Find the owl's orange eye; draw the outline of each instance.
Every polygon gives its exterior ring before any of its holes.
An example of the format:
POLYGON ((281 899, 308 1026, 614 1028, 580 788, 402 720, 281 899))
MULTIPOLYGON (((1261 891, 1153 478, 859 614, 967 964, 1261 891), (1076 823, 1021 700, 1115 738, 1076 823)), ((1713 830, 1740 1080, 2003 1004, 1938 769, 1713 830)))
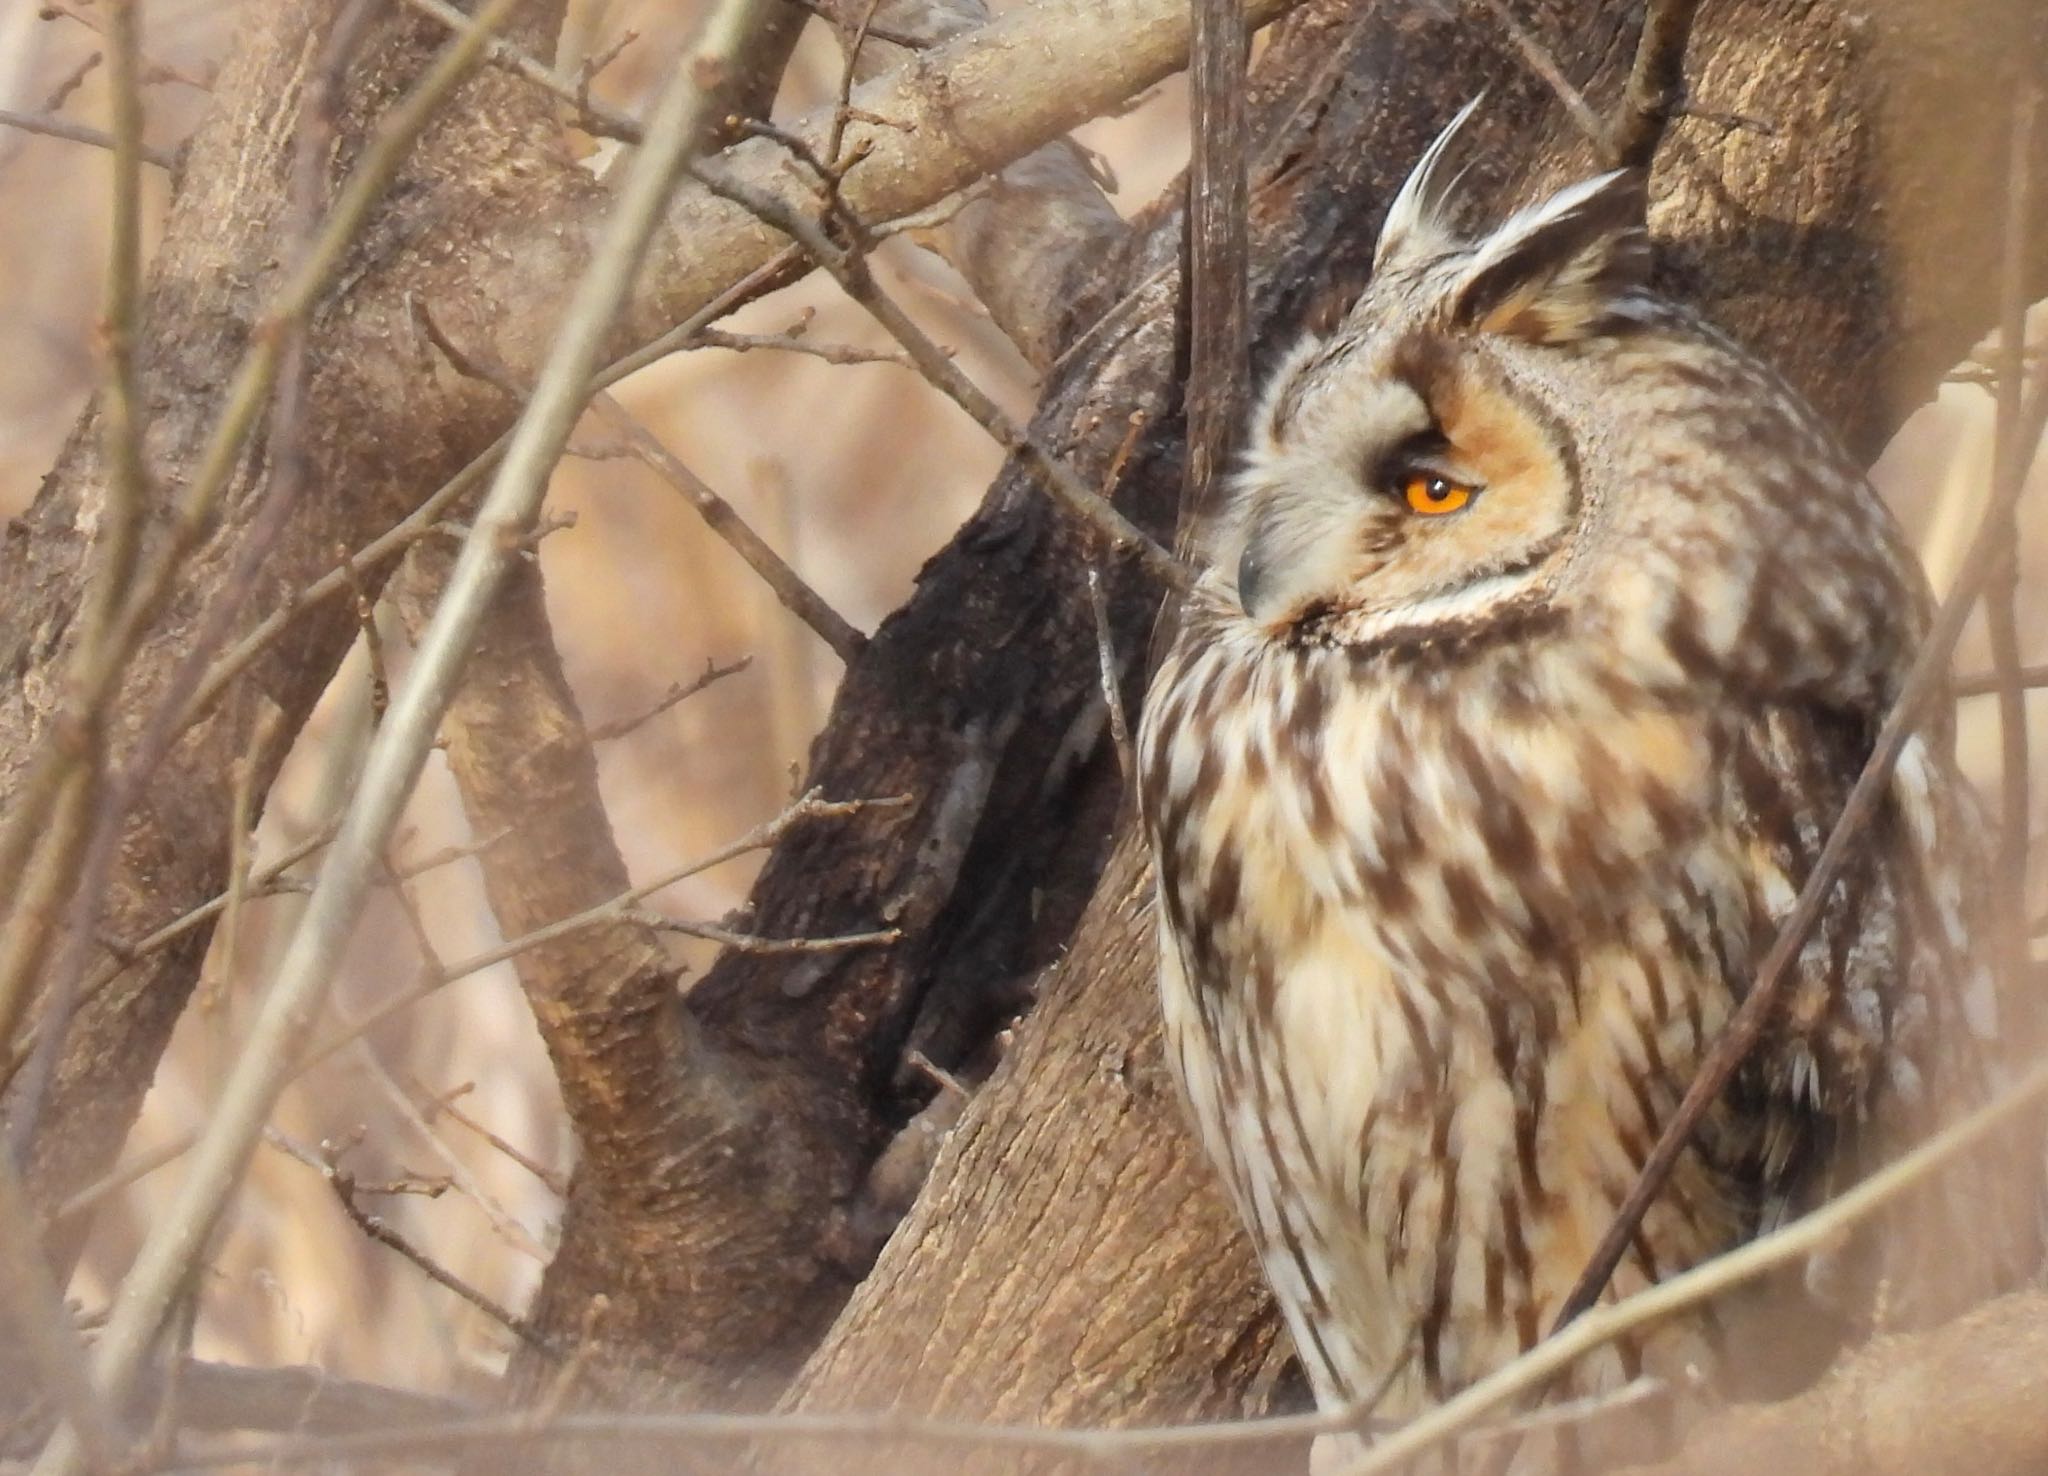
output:
POLYGON ((1475 489, 1435 473, 1418 472, 1409 474, 1403 485, 1404 500, 1411 511, 1424 516, 1436 516, 1458 511, 1470 501, 1475 489))

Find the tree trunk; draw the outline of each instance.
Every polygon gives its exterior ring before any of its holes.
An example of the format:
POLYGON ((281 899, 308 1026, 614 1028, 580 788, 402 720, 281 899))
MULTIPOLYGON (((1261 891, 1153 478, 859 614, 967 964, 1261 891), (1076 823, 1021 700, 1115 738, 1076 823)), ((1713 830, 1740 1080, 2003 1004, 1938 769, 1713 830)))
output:
MULTIPOLYGON (((788 1407, 806 1411, 891 1408, 923 1414, 1107 1425, 1253 1413, 1268 1402, 1259 1355, 1273 1331, 1251 1268, 1169 1101, 1151 1015, 1154 958, 1147 872, 1128 837, 1009 1060, 972 1103, 910 1215, 792 1390, 788 1407)), ((1658 160, 1652 214, 1663 282, 1756 347, 1807 393, 1866 460, 1994 318, 1995 242, 1965 226, 2000 218, 2005 112, 2017 67, 2042 68, 2024 4, 1892 6, 1880 22, 1838 5, 1728 0, 1703 7, 1687 72, 1699 108, 1757 116, 1772 133, 1680 121, 1658 160)), ((1267 362, 1300 322, 1307 285, 1348 294, 1390 188, 1446 114, 1485 86, 1494 130, 1473 152, 1498 167, 1486 190, 1504 207, 1588 160, 1541 85, 1502 64, 1513 51, 1480 7, 1312 5, 1264 58, 1262 87, 1297 104, 1267 109, 1253 148, 1255 338, 1267 362)), ((1631 58, 1637 6, 1518 5, 1515 11, 1597 109, 1611 107, 1631 58)), ((959 1469, 957 1455, 909 1445, 888 1455, 888 1470, 959 1469)), ((2037 229, 2030 268, 2036 296, 2048 282, 2048 252, 2037 229)), ((1084 662, 1033 690, 1083 690, 1084 662)), ((1148 368, 1163 382, 1172 364, 1162 351, 1148 368)), ((817 756, 830 761, 837 718, 817 756)), ((861 689, 849 678, 840 711, 861 689)))

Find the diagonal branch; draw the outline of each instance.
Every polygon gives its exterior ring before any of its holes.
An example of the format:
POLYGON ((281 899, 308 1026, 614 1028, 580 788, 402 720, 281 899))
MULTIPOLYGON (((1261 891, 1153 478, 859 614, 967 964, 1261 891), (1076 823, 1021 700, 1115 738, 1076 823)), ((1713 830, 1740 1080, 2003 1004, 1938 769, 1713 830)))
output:
MULTIPOLYGON (((927 379, 987 430, 999 444, 1031 466, 1043 486, 1071 514, 1091 529, 1112 554, 1133 556, 1156 580, 1181 592, 1192 586, 1190 571, 1097 492, 1084 484, 1069 466, 1013 421, 938 347, 880 287, 868 266, 866 251, 871 242, 862 223, 848 207, 834 210, 835 222, 856 237, 851 248, 837 245, 816 222, 778 197, 700 166, 697 175, 712 192, 737 202, 802 246, 903 348, 927 379)), ((827 198, 837 205, 835 180, 827 198)))

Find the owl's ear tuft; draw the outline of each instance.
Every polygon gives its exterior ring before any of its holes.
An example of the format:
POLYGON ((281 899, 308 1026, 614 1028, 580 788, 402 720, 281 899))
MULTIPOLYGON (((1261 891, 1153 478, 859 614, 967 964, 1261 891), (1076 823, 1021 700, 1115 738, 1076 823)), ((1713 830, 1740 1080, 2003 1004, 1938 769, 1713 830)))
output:
POLYGON ((1455 237, 1445 212, 1446 202, 1464 174, 1462 168, 1446 176, 1446 158, 1458 136, 1485 98, 1483 93, 1469 101, 1449 122, 1421 156, 1388 207, 1374 254, 1375 273, 1399 258, 1435 255, 1451 245, 1455 237))
POLYGON ((1565 188, 1548 199, 1517 212, 1477 246, 1451 294, 1451 320, 1459 326, 1543 344, 1560 344, 1596 335, 1612 327, 1616 309, 1648 282, 1649 244, 1645 228, 1646 178, 1640 170, 1620 170, 1565 188))

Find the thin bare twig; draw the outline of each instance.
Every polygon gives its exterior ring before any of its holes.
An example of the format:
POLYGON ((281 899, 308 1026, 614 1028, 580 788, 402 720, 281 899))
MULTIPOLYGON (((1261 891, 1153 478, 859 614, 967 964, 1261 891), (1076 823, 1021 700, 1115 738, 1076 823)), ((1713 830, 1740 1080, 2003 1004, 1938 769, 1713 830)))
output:
POLYGON ((478 858, 517 832, 511 827, 501 827, 497 832, 462 843, 446 845, 415 859, 401 863, 393 862, 389 871, 393 882, 409 882, 429 873, 461 861, 478 858))
POLYGON ((1552 54, 1519 20, 1502 0, 1481 0, 1510 40, 1523 63, 1556 96, 1575 126, 1603 155, 1612 156, 1612 146, 1608 127, 1579 90, 1565 75, 1552 54))
POLYGON ((1995 672, 1982 673, 1958 679, 1954 684, 1954 693, 1960 699, 1998 694, 2011 681, 2016 681, 2018 686, 2028 691, 2048 688, 2048 665, 2030 665, 2021 667, 2007 677, 1995 672))
POLYGON ((499 1238, 519 1253, 545 1265, 549 1254, 539 1238, 483 1187, 458 1154, 444 1141, 409 1094, 376 1055, 367 1039, 357 1041, 357 1060, 413 1135, 440 1161, 450 1183, 479 1208, 499 1238))
POLYGON ((1099 571, 1092 566, 1086 572, 1086 586, 1094 625, 1100 681, 1114 748, 1122 777, 1128 784, 1137 772, 1130 731, 1121 694, 1121 673, 1099 571))
POLYGON ((707 660, 704 671, 690 681, 673 683, 665 693, 646 709, 632 717, 594 725, 587 730, 587 738, 593 743, 609 741, 628 735, 686 700, 718 682, 748 669, 754 659, 748 655, 722 667, 707 660))
POLYGON ((104 451, 108 472, 99 582, 88 605, 90 628, 103 635, 126 594, 138 552, 143 516, 149 490, 143 451, 145 429, 135 345, 140 305, 141 259, 140 218, 140 155, 142 126, 139 21, 135 0, 110 0, 106 7, 110 104, 113 124, 113 184, 105 310, 101 329, 108 365, 102 411, 104 451))
POLYGON ((372 729, 381 724, 389 707, 390 689, 389 671, 376 616, 376 605, 353 557, 345 548, 338 550, 338 568, 345 580, 368 674, 368 696, 372 729))
MULTIPOLYGON (((138 74, 140 82, 151 85, 166 82, 177 83, 200 91, 211 92, 211 81, 167 64, 144 57, 138 57, 138 74)), ((92 33, 105 37, 111 34, 112 25, 90 11, 82 10, 64 0, 40 0, 42 19, 63 17, 79 24, 92 33)))
POLYGON ((107 1198, 141 1180, 189 1150, 197 1136, 189 1132, 119 1165, 105 1176, 66 1199, 49 1217, 49 1224, 55 1226, 96 1207, 107 1198))
MULTIPOLYGON (((1800 953, 1827 906, 1837 882, 1859 846, 1863 832, 1885 805, 1894 768, 1943 690, 1952 650, 2006 543, 2011 518, 2025 487, 2024 467, 2006 467, 2007 476, 1994 487, 1975 538, 1873 744, 1872 751, 1775 941, 1759 966, 1754 984, 1708 1053, 1554 1324, 1559 1330, 1595 1303, 1648 1209, 1699 1125, 1757 1040, 1800 953)), ((2048 366, 2043 366, 2019 422, 2022 444, 2036 444, 2048 423, 2048 366)))
POLYGON ((577 1341, 569 1356, 562 1360, 531 1407, 530 1416, 538 1423, 545 1423, 558 1417, 567 1405, 570 1396, 584 1379, 599 1345, 598 1335, 602 1322, 610 1313, 610 1299, 604 1292, 598 1292, 592 1296, 584 1309, 577 1341))
POLYGON ((274 1129, 265 1129, 264 1139, 282 1152, 322 1174, 347 1218, 365 1237, 396 1252, 432 1280, 520 1338, 546 1353, 549 1347, 524 1320, 444 1267, 377 1215, 365 1211, 357 1201, 359 1186, 353 1175, 339 1167, 344 1147, 324 1142, 317 1152, 274 1129))
POLYGON ((712 941, 738 952, 773 955, 828 953, 860 948, 892 945, 901 940, 901 930, 891 928, 848 934, 812 937, 776 938, 737 932, 718 925, 670 917, 647 908, 627 908, 619 914, 622 918, 656 930, 679 933, 712 941))
MULTIPOLYGON (((226 908, 230 893, 225 890, 136 941, 99 940, 114 959, 91 977, 80 994, 80 1003, 90 999, 136 962, 158 953, 202 925, 218 917, 226 908)), ((335 828, 331 823, 303 840, 278 859, 252 872, 245 887, 245 897, 258 898, 305 890, 304 884, 287 879, 286 872, 332 840, 335 828)), ((4 1066, 0 1066, 0 1091, 5 1091, 40 1037, 44 1022, 38 1019, 19 1041, 10 1043, 4 1066)))
POLYGON ((802 329, 812 314, 809 308, 798 326, 779 334, 733 333, 707 329, 697 336, 699 346, 736 351, 769 350, 805 354, 835 365, 888 364, 914 369, 915 365, 900 351, 870 349, 846 344, 816 342, 803 336, 802 329))
MULTIPOLYGON (((492 36, 487 45, 488 60, 515 73, 566 102, 575 113, 575 121, 585 132, 631 144, 641 143, 645 135, 638 121, 589 96, 588 76, 579 80, 563 76, 508 40, 492 36)), ((470 17, 445 0, 403 0, 410 8, 441 23, 459 36, 474 23, 470 17)))
MULTIPOLYGON (((2001 895, 1993 913, 2003 956, 2009 962, 2024 955, 2020 939, 2024 923, 2029 871, 2031 788, 2027 702, 2021 663, 2018 624, 2020 532, 2015 512, 2005 524, 2003 546, 1985 596, 1985 621, 1997 689, 2001 743, 2001 821, 1994 878, 2001 895)), ((2039 97, 2030 80, 2023 79, 2014 102, 2010 141, 2002 269, 1993 472, 1994 485, 2023 479, 2039 444, 2020 441, 2026 364, 2025 337, 2029 297, 2026 268, 2034 184, 2031 160, 2039 97)))
POLYGON ((42 103, 41 112, 54 113, 62 109, 86 79, 104 61, 104 53, 99 50, 94 50, 81 59, 56 85, 42 103))
MULTIPOLYGON (((1061 505, 1096 534, 1111 552, 1136 556, 1146 569, 1167 586, 1183 593, 1193 586, 1191 571, 1084 483, 1063 460, 1042 447, 1026 428, 1015 423, 962 372, 947 353, 931 341, 875 281, 866 261, 864 227, 843 207, 835 220, 855 237, 855 249, 842 249, 816 224, 771 195, 702 164, 692 171, 707 189, 742 206, 795 241, 906 350, 924 376, 987 430, 1004 448, 1024 460, 1061 505)), ((837 191, 827 189, 828 205, 837 191)))
POLYGON ((234 979, 242 911, 250 895, 253 833, 257 818, 257 778, 282 716, 275 704, 266 699, 245 750, 232 764, 230 778, 230 847, 228 884, 220 929, 216 930, 215 946, 202 969, 200 990, 203 1001, 216 997, 224 982, 234 979))
POLYGON ((739 515, 732 505, 711 488, 609 394, 599 394, 594 403, 624 436, 629 451, 684 496, 717 536, 727 543, 769 588, 781 604, 805 623, 847 664, 858 658, 867 638, 817 594, 739 515))
MULTIPOLYGON (((920 50, 934 44, 932 40, 906 31, 895 30, 873 22, 872 13, 877 7, 868 5, 870 16, 865 28, 870 38, 910 50, 920 50)), ((839 28, 845 29, 845 22, 840 7, 828 3, 824 0, 784 0, 784 2, 818 17, 839 28)))
MULTIPOLYGON (((49 113, 27 113, 0 107, 0 127, 11 128, 24 133, 84 144, 110 151, 116 149, 116 140, 110 133, 49 113)), ((156 168, 168 171, 175 165, 175 154, 162 149, 144 145, 138 149, 138 158, 156 168)))
POLYGON ((430 1124, 436 1116, 444 1115, 480 1138, 534 1177, 559 1198, 566 1199, 569 1191, 569 1180, 567 1175, 540 1162, 456 1106, 457 1099, 475 1090, 475 1082, 466 1082, 446 1092, 432 1093, 416 1080, 406 1079, 416 1094, 426 1100, 422 1115, 430 1124))
POLYGON ((1239 0, 1195 0, 1190 63, 1192 146, 1184 236, 1186 263, 1181 282, 1187 295, 1188 373, 1185 395, 1187 451, 1175 547, 1179 559, 1188 560, 1231 458, 1241 425, 1249 368, 1248 117, 1244 72, 1248 61, 1248 34, 1239 0))
POLYGON ((455 963, 383 1003, 307 1053, 296 1069, 299 1073, 321 1063, 365 1033, 415 1005, 448 984, 571 933, 613 921, 648 896, 738 856, 774 845, 790 829, 809 820, 851 815, 873 808, 908 804, 907 797, 826 801, 815 789, 799 797, 778 815, 710 854, 683 865, 598 904, 455 963))

